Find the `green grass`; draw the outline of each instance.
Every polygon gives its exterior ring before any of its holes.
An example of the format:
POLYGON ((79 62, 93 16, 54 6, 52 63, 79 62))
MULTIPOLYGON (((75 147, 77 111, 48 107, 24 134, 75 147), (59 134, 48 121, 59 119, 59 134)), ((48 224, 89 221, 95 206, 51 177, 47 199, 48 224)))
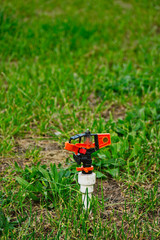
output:
MULTIPOLYGON (((0 198, 0 234, 3 239, 74 239, 80 238, 85 239, 156 239, 160 237, 158 217, 159 213, 159 207, 160 133, 159 127, 160 119, 160 17, 159 13, 160 7, 159 1, 136 0, 124 1, 47 1, 39 0, 13 1, 0 1, 0 167, 2 168, 0 198), (57 171, 55 167, 38 163, 41 159, 40 150, 35 147, 24 152, 16 152, 17 140, 31 137, 56 141, 63 146, 65 141, 73 134, 83 132, 88 128, 93 132, 110 132, 112 139, 112 145, 94 154, 94 164, 98 177, 112 178, 121 186, 121 190, 124 200, 120 202, 110 202, 102 195, 96 194, 93 200, 92 218, 82 212, 81 198, 72 166, 65 170, 69 176, 56 178, 53 174, 53 169, 57 171), (66 184, 67 190, 62 187, 66 184)), ((56 176, 64 172, 59 165, 59 171, 56 176)), ((98 191, 103 193, 101 183, 98 191)))

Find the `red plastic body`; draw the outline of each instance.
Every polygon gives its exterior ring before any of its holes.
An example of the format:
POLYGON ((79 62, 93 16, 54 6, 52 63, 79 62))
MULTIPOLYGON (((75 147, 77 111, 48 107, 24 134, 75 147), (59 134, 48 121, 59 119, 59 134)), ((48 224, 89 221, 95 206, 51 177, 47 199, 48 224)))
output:
MULTIPOLYGON (((88 143, 90 144, 82 143, 78 143, 74 144, 67 142, 65 144, 65 148, 63 148, 69 151, 70 151, 74 152, 77 156, 78 152, 79 152, 83 154, 85 154, 86 153, 85 149, 88 149, 95 148, 95 143, 88 143)), ((97 134, 98 138, 98 143, 99 149, 111 144, 111 141, 110 134, 108 133, 104 134, 97 134)))

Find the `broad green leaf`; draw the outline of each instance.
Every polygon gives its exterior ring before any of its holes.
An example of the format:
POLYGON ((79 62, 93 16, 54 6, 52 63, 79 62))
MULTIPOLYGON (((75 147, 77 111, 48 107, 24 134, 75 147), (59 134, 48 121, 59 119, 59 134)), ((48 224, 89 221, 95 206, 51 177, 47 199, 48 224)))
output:
POLYGON ((111 175, 113 176, 111 177, 117 177, 119 173, 119 169, 117 168, 113 168, 115 169, 111 169, 103 170, 106 172, 110 174, 111 175))
POLYGON ((41 167, 40 166, 39 170, 42 174, 45 179, 46 177, 46 179, 49 183, 51 179, 50 178, 49 174, 47 170, 41 167))
POLYGON ((16 179, 20 185, 24 187, 25 188, 29 188, 30 186, 30 184, 24 179, 20 177, 16 177, 16 179))
POLYGON ((58 173, 57 168, 55 164, 55 162, 53 166, 53 164, 50 164, 51 174, 52 178, 56 181, 54 182, 58 182, 58 173))
POLYGON ((106 175, 98 171, 95 171, 97 179, 98 178, 106 178, 106 175))

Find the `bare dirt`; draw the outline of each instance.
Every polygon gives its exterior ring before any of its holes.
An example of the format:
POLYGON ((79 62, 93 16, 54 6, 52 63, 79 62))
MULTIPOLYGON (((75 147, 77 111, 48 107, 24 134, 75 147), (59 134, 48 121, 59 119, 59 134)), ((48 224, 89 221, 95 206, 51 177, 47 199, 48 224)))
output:
POLYGON ((66 159, 71 155, 67 151, 63 149, 64 148, 57 143, 52 140, 44 139, 39 139, 35 138, 29 139, 29 138, 27 139, 20 139, 16 141, 16 145, 15 149, 14 149, 16 153, 20 155, 24 155, 27 151, 31 151, 34 149, 40 150, 39 151, 39 158, 42 164, 44 164, 48 165, 51 163, 60 164, 65 165, 66 159))
MULTIPOLYGON (((105 120, 106 121, 108 121, 110 117, 110 113, 112 114, 113 118, 115 121, 120 118, 120 119, 124 119, 126 114, 126 107, 124 105, 117 103, 111 104, 106 101, 103 105, 104 105, 103 108, 101 115, 105 120)), ((99 103, 103 100, 100 99, 100 97, 96 97, 94 93, 91 93, 88 98, 90 107, 93 112, 94 112, 99 103)))
POLYGON ((51 163, 55 163, 58 167, 58 164, 62 164, 64 167, 66 163, 66 159, 70 157, 71 155, 70 153, 63 149, 62 145, 61 147, 57 142, 55 142, 51 139, 41 139, 37 137, 27 137, 29 138, 21 139, 16 139, 15 143, 15 147, 13 149, 14 154, 3 157, 0 158, 0 172, 4 172, 8 167, 16 162, 22 167, 25 167, 25 164, 29 166, 33 164, 34 161, 35 163, 40 160, 41 164, 45 164, 49 166, 51 163), (34 158, 34 151, 38 152, 36 161, 34 158))
POLYGON ((120 216, 124 209, 124 203, 126 199, 125 198, 122 187, 121 187, 120 183, 113 179, 109 177, 105 180, 103 180, 103 187, 101 187, 101 182, 102 181, 98 180, 95 186, 94 194, 98 195, 98 198, 101 199, 103 198, 104 199, 104 203, 101 204, 104 204, 104 210, 102 215, 103 219, 109 218, 112 213, 116 211, 116 213, 120 216), (102 195, 103 192, 103 197, 102 195))
POLYGON ((113 104, 112 106, 102 112, 102 116, 106 121, 109 120, 110 116, 110 112, 111 113, 114 119, 115 120, 120 119, 118 118, 123 119, 125 118, 126 109, 123 105, 119 105, 113 104))

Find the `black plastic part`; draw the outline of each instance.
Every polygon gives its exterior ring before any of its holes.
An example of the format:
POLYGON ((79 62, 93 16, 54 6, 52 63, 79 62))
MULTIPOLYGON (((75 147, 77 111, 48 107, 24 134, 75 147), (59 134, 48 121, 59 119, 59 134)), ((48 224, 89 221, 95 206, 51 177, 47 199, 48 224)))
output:
POLYGON ((98 135, 96 133, 94 136, 95 144, 95 146, 96 152, 99 148, 98 139, 98 135))
POLYGON ((81 163, 80 153, 76 154, 78 155, 74 154, 73 153, 73 157, 75 161, 76 161, 79 166, 81 163))
POLYGON ((81 133, 83 134, 78 134, 74 136, 70 137, 69 143, 71 143, 71 141, 77 139, 78 138, 82 138, 80 137, 86 136, 85 133, 81 133))
POLYGON ((81 138, 84 137, 88 137, 93 136, 98 134, 91 134, 89 130, 88 130, 84 133, 75 135, 71 137, 70 136, 69 143, 71 143, 71 141, 79 138, 80 140, 78 141, 81 141, 81 138))
MULTIPOLYGON (((83 163, 83 167, 85 168, 93 166, 92 165, 92 160, 91 155, 94 151, 95 153, 95 148, 90 148, 92 149, 87 149, 86 153, 85 154, 79 153, 76 155, 77 154, 73 154, 73 157, 74 159, 77 163, 79 166, 82 162, 83 163)), ((81 171, 85 174, 90 174, 93 172, 91 171, 90 171, 87 173, 83 171, 81 171)))
MULTIPOLYGON (((77 154, 73 154, 73 157, 74 159, 77 163, 79 166, 82 162, 83 163, 83 167, 86 168, 91 167, 92 165, 92 161, 91 154, 99 149, 98 139, 98 135, 96 134, 91 134, 89 130, 88 129, 85 133, 79 134, 76 135, 71 137, 69 141, 70 144, 71 142, 71 141, 79 138, 79 143, 81 142, 81 138, 83 137, 86 138, 90 138, 90 136, 94 136, 95 146, 95 148, 87 149, 86 148, 86 152, 85 154, 79 153, 76 155, 77 154)), ((87 173, 84 171, 81 172, 84 174, 90 174, 93 172, 91 171, 90 171, 87 173)))

